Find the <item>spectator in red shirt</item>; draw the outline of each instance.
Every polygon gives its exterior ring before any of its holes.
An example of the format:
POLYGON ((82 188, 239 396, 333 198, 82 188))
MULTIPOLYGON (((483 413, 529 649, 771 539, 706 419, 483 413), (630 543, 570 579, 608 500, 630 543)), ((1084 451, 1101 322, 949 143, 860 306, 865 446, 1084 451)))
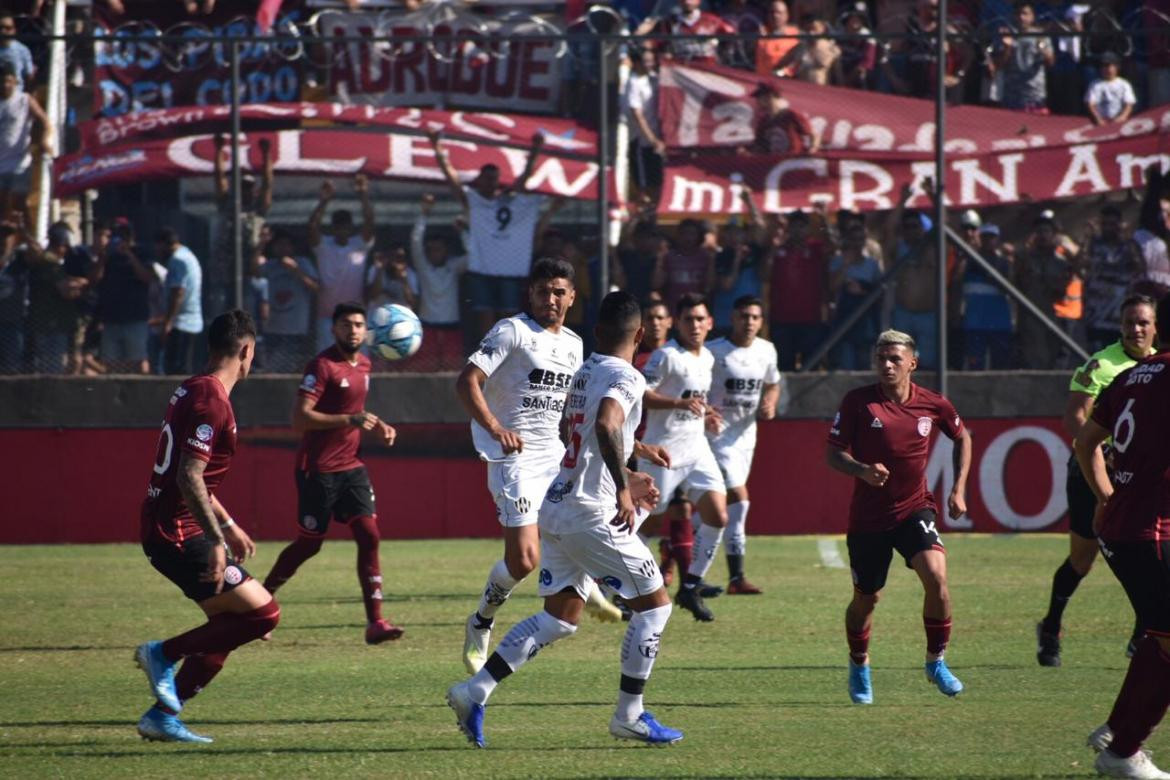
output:
POLYGON ((766 315, 770 323, 771 338, 778 350, 780 371, 790 371, 796 368, 798 354, 803 365, 823 340, 828 297, 826 247, 822 241, 809 238, 809 217, 801 211, 794 211, 788 218, 787 238, 766 262, 762 273, 762 298, 768 307, 766 315))
POLYGON ((705 231, 702 223, 694 219, 687 219, 679 224, 676 245, 666 255, 662 263, 656 270, 652 285, 654 289, 661 290, 669 308, 687 293, 695 293, 704 297, 709 296, 715 281, 715 255, 704 243, 705 231))
MULTIPOLYGON (((636 30, 636 34, 643 35, 652 31, 667 33, 673 36, 720 35, 735 35, 738 31, 735 26, 718 16, 701 10, 702 0, 682 0, 670 19, 664 20, 652 16, 647 18, 636 30)), ((719 41, 715 39, 684 38, 668 42, 664 47, 666 55, 681 61, 697 64, 715 64, 718 60, 719 41)))
POLYGON ((779 87, 762 81, 753 93, 757 100, 758 115, 755 140, 751 147, 742 150, 760 154, 795 155, 814 153, 819 150, 819 139, 813 131, 807 117, 789 106, 788 102, 783 98, 779 87))

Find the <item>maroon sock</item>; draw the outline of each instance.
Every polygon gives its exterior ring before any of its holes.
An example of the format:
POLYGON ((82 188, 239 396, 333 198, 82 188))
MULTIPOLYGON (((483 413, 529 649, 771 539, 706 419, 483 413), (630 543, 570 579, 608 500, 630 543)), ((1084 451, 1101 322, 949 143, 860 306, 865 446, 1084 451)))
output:
POLYGON ((660 565, 660 570, 664 573, 668 572, 673 562, 673 552, 670 540, 665 538, 659 539, 660 565))
POLYGON ((927 654, 939 655, 943 653, 949 641, 952 623, 950 617, 940 620, 923 616, 923 622, 927 640, 927 654))
POLYGON ((1170 702, 1170 658, 1161 649, 1156 638, 1148 636, 1138 644, 1108 722, 1114 734, 1109 750, 1122 759, 1134 755, 1163 717, 1170 702))
POLYGON ((294 575, 300 565, 313 556, 321 549, 323 537, 300 536, 282 550, 275 564, 263 583, 265 588, 273 594, 294 575))
POLYGON ((173 661, 201 654, 205 655, 224 654, 273 630, 279 622, 280 608, 274 597, 265 605, 245 613, 220 613, 209 618, 208 622, 185 633, 164 641, 162 648, 163 653, 168 659, 173 661))
POLYGON ((226 652, 222 653, 190 655, 186 658, 175 677, 176 692, 180 702, 185 702, 197 695, 221 670, 228 656, 226 652))
POLYGON ((351 520, 350 527, 357 546, 357 574, 361 586, 367 621, 372 623, 382 619, 382 581, 379 558, 379 542, 380 536, 375 516, 364 516, 351 520))
POLYGON ((851 658, 855 663, 859 664, 865 661, 868 653, 868 645, 870 640, 871 630, 867 629, 860 633, 853 633, 847 627, 847 640, 851 658))
POLYGON ((690 517, 684 515, 680 517, 677 513, 672 512, 669 516, 669 536, 672 555, 679 568, 680 578, 688 573, 693 557, 694 531, 690 517))

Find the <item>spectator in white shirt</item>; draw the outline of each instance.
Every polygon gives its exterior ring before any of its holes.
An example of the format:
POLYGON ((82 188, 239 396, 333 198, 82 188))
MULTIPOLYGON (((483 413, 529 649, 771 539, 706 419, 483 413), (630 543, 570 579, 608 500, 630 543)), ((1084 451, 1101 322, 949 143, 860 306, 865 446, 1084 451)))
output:
POLYGON ((434 196, 428 193, 422 196, 419 213, 411 231, 411 260, 420 291, 417 311, 424 326, 423 343, 415 360, 421 370, 458 371, 465 362, 459 301, 459 279, 468 269, 467 255, 452 256, 449 238, 442 233, 427 230, 427 219, 435 201, 434 196))
POLYGON ((1119 75, 1120 60, 1117 54, 1108 51, 1101 56, 1101 77, 1090 85, 1085 96, 1085 105, 1095 125, 1125 122, 1130 116, 1136 103, 1136 96, 1130 83, 1119 75))
POLYGON ((341 209, 332 212, 330 228, 322 229, 321 224, 327 205, 336 193, 332 181, 322 183, 320 201, 310 217, 308 229, 310 246, 316 256, 319 286, 316 311, 316 328, 318 349, 326 349, 335 342, 332 333, 332 312, 336 305, 343 302, 361 302, 363 298, 366 257, 373 245, 375 234, 374 213, 369 199, 368 182, 364 174, 355 176, 354 187, 361 203, 363 222, 360 234, 356 230, 351 212, 341 209))
POLYGON ((631 179, 641 193, 654 203, 659 201, 663 182, 666 146, 662 139, 658 116, 658 72, 657 55, 652 48, 646 47, 634 62, 633 73, 628 80, 624 98, 632 139, 629 149, 629 160, 631 179))

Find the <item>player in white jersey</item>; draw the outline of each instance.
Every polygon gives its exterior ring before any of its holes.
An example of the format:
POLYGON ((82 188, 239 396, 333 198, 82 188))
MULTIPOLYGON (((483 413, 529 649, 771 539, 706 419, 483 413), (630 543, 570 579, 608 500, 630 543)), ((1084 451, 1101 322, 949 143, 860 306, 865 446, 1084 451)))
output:
POLYGON ((601 303, 596 331, 598 347, 573 378, 566 409, 564 433, 568 443, 557 478, 550 487, 540 511, 542 565, 539 590, 545 608, 514 625, 480 671, 470 679, 450 687, 446 701, 455 711, 460 729, 476 747, 484 747, 483 708, 498 683, 536 655, 541 648, 575 633, 593 577, 603 580, 619 593, 633 611, 622 646, 618 703, 608 728, 614 737, 666 745, 683 739, 682 732, 661 725, 643 706, 642 694, 658 653, 661 635, 671 611, 671 603, 652 553, 635 533, 639 521, 659 498, 647 475, 629 472, 625 465, 632 453, 650 462, 669 463, 662 448, 639 445, 634 439, 644 392, 644 379, 630 363, 641 335, 640 309, 634 297, 625 291, 609 293, 601 303))
MULTIPOLYGON (((563 260, 542 259, 534 265, 529 284, 530 312, 499 320, 483 340, 457 380, 457 393, 472 419, 471 433, 478 454, 488 465, 488 487, 496 504, 498 518, 504 529, 505 554, 491 569, 478 609, 466 621, 463 659, 469 673, 476 673, 486 659, 494 615, 518 583, 532 571, 540 558, 536 514, 549 484, 556 475, 565 449, 559 437, 559 426, 572 374, 582 363, 582 339, 562 324, 575 296, 572 266, 563 260)), ((597 597, 593 603, 609 618, 620 619, 620 613, 597 597)))
POLYGON ((746 548, 746 518, 749 506, 749 497, 746 485, 756 446, 756 419, 773 419, 780 391, 776 349, 771 342, 758 337, 763 323, 763 305, 759 298, 745 294, 734 301, 731 337, 716 339, 706 345, 715 360, 708 403, 719 412, 722 419, 718 432, 707 430, 709 443, 723 476, 726 489, 728 522, 724 542, 730 578, 727 594, 758 594, 763 592, 744 577, 744 560, 746 548))
POLYGON ((532 263, 535 232, 545 197, 525 190, 544 142, 543 134, 534 135, 525 168, 509 188, 501 187, 499 167, 493 164, 483 165, 475 179, 465 186, 440 147, 440 134, 429 132, 437 163, 447 179, 454 195, 468 216, 468 271, 463 281, 481 333, 487 331, 493 321, 513 312, 524 296, 523 288, 532 263))
POLYGON ((643 370, 647 386, 645 401, 647 410, 645 440, 664 447, 670 453, 671 467, 647 465, 646 470, 661 492, 660 501, 647 525, 659 528, 675 490, 681 488, 689 500, 696 505, 702 521, 695 540, 695 551, 676 598, 676 603, 690 611, 697 621, 712 621, 715 617, 706 605, 698 587, 713 560, 728 521, 724 481, 704 433, 706 425, 718 423, 718 413, 706 404, 715 359, 703 343, 712 326, 710 310, 705 298, 697 294, 683 294, 675 306, 676 340, 669 341, 652 355, 643 370))

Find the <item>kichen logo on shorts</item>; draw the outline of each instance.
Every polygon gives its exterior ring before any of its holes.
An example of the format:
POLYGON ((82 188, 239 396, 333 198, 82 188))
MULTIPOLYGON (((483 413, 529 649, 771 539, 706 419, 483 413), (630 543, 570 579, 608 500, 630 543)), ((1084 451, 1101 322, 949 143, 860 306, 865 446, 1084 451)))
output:
POLYGON ((917 430, 920 436, 925 437, 929 435, 932 429, 932 420, 928 417, 919 417, 917 420, 917 430))
POLYGON ((305 515, 302 519, 302 525, 306 530, 313 531, 317 529, 318 525, 317 519, 311 515, 305 515))
POLYGON ((552 581, 552 576, 550 570, 546 568, 542 568, 540 572, 539 578, 542 585, 547 586, 551 585, 552 581))
POLYGON ((243 573, 239 568, 233 565, 230 565, 225 568, 223 577, 225 584, 234 586, 239 584, 243 579, 243 573))

